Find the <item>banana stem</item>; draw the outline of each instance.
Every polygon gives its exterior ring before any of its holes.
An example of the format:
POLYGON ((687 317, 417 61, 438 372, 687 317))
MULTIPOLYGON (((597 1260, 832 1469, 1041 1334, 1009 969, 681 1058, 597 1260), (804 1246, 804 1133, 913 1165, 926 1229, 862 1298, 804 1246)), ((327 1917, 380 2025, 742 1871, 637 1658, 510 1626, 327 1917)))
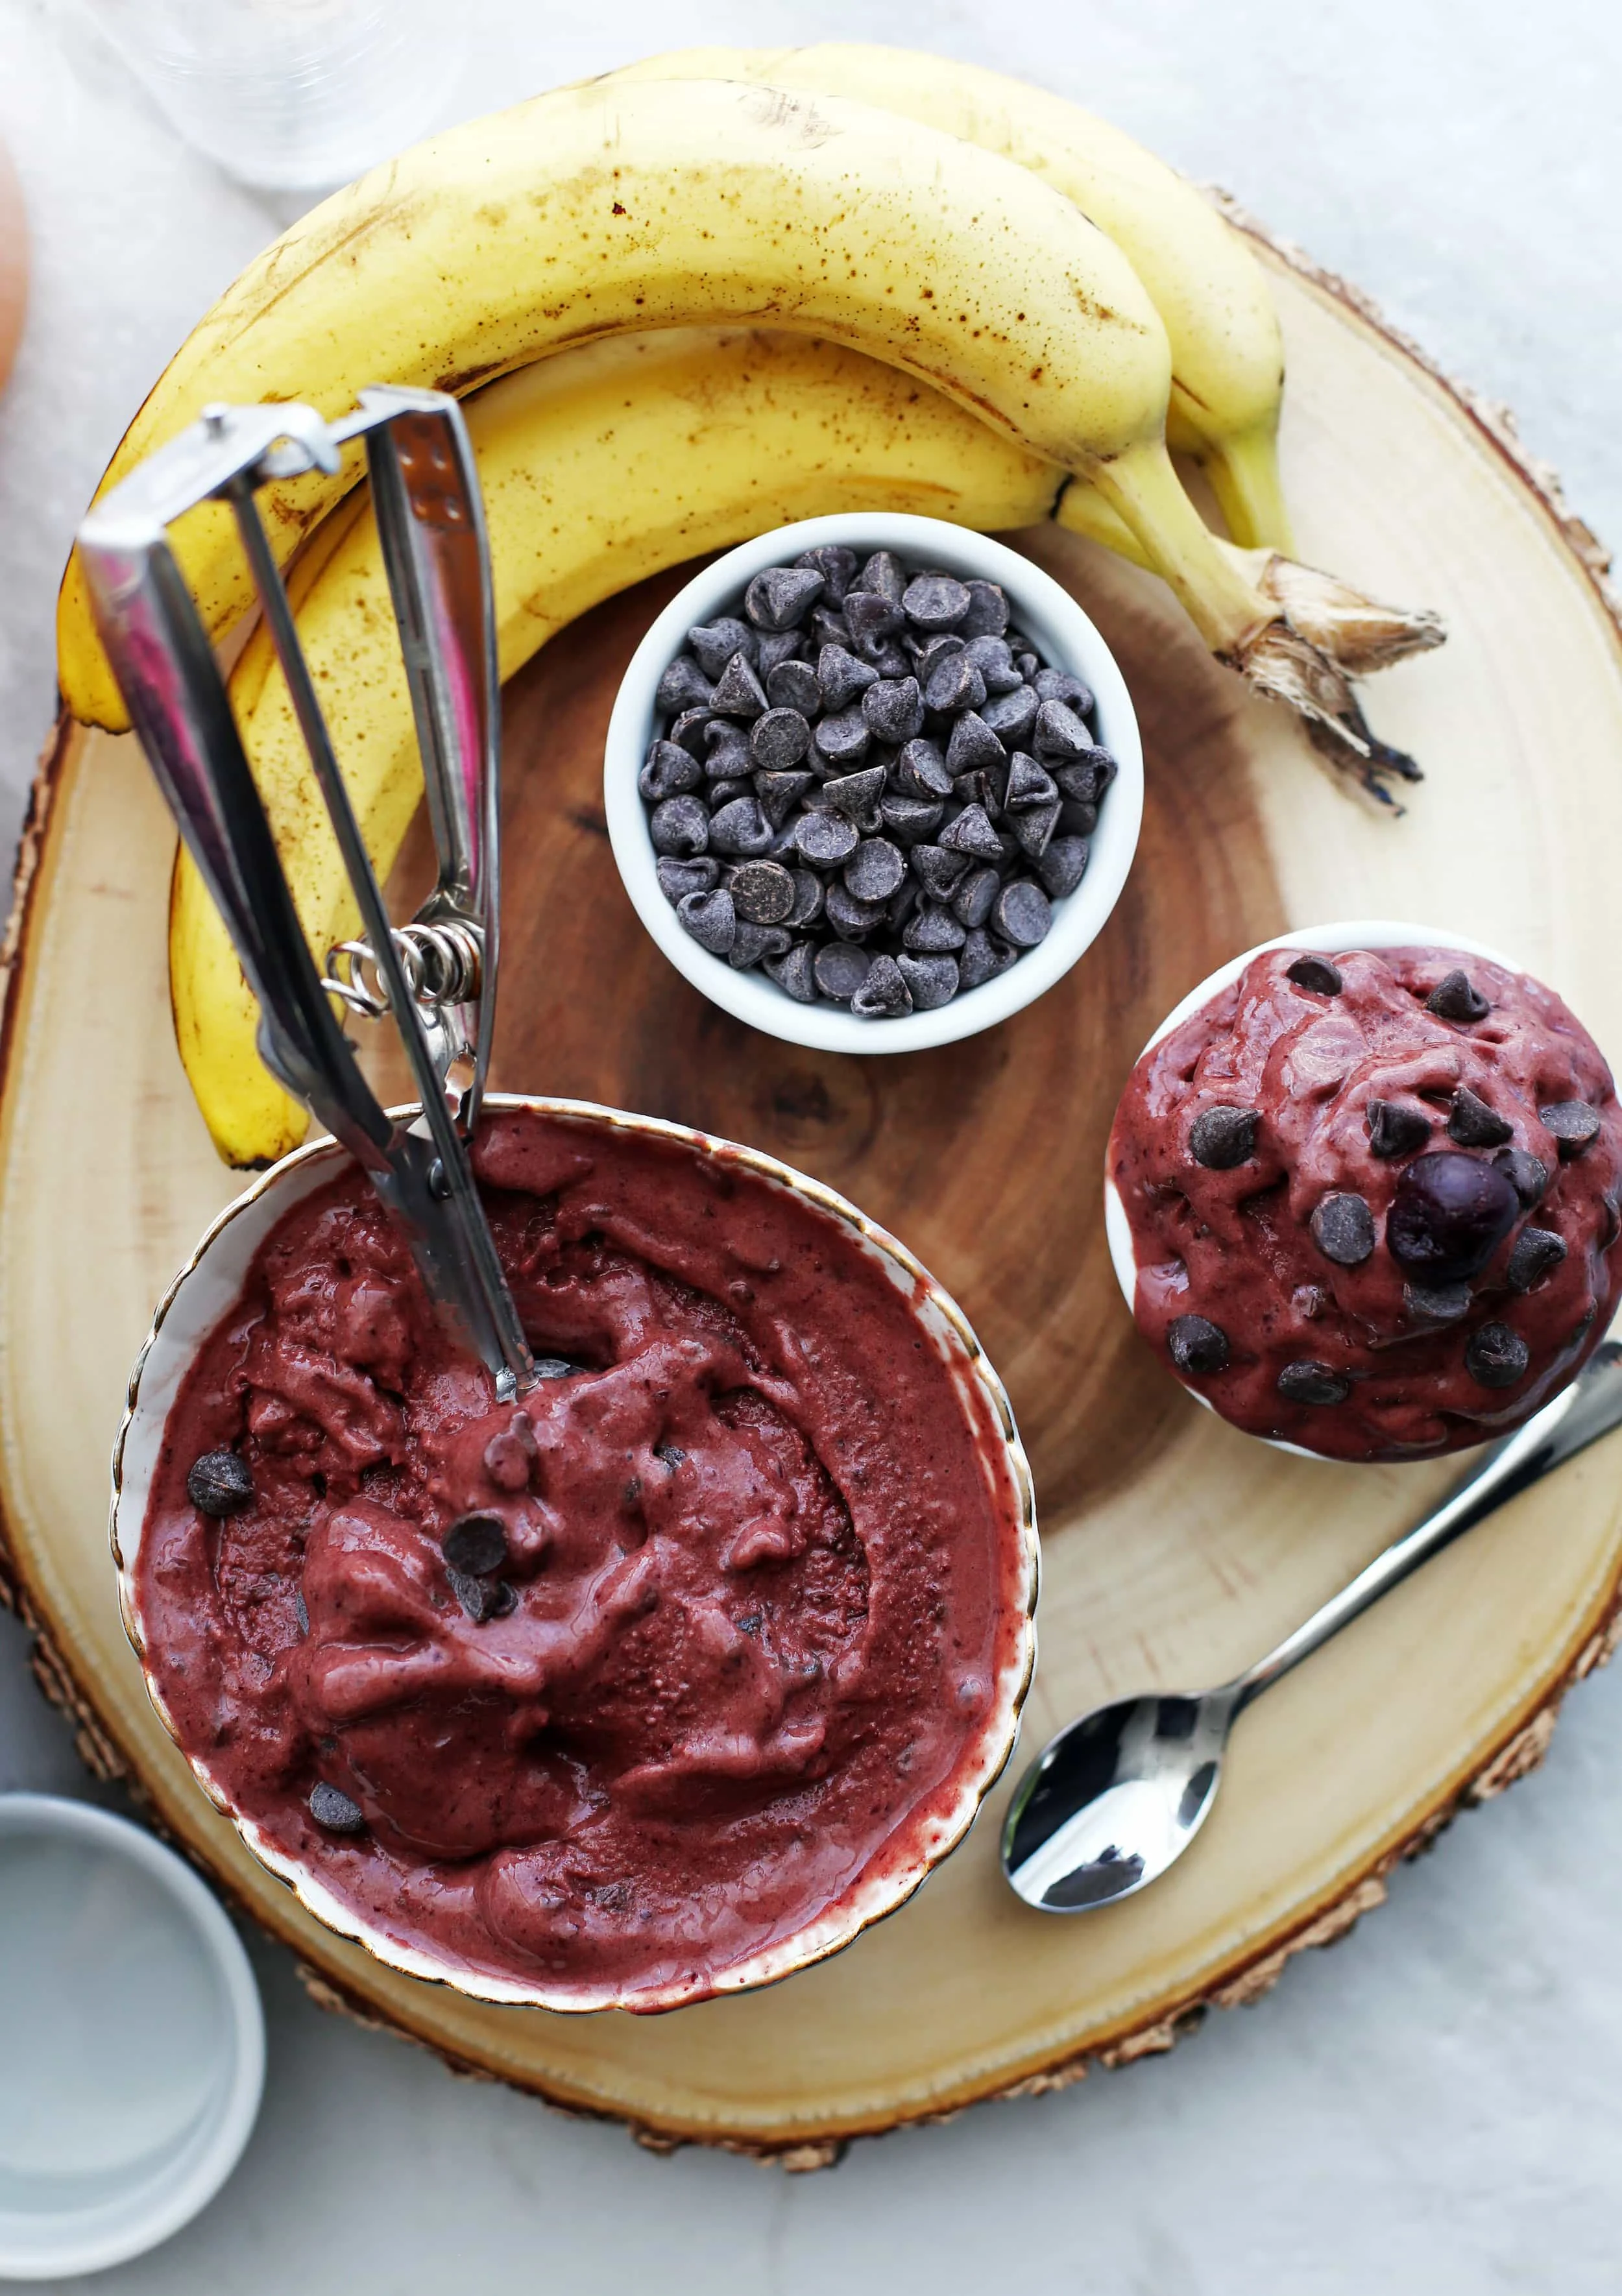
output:
POLYGON ((1250 583, 1242 567, 1225 555, 1183 488, 1162 439, 1135 447, 1117 458, 1087 462, 1086 475, 1138 540, 1147 563, 1167 582, 1212 651, 1233 666, 1242 666, 1258 635, 1280 617, 1280 607, 1250 583))

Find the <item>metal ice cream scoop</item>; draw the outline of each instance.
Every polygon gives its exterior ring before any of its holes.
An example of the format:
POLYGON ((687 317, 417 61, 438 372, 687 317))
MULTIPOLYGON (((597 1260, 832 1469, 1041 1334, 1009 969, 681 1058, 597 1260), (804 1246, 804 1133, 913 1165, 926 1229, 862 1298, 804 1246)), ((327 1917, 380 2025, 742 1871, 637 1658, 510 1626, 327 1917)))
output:
POLYGON ((261 1013, 259 1051, 273 1073, 356 1157, 405 1231, 431 1297, 509 1397, 534 1383, 535 1370, 475 1185, 468 1152, 489 1057, 497 969, 499 693, 487 539, 471 446, 456 400, 442 393, 372 386, 351 414, 331 424, 307 406, 216 406, 132 473, 87 515, 77 537, 102 640, 151 765, 228 930, 261 1013), (376 517, 411 691, 439 870, 437 886, 411 924, 393 930, 300 646, 289 600, 253 496, 258 485, 317 467, 334 472, 344 444, 365 438, 376 517), (209 499, 230 504, 363 922, 364 939, 340 945, 319 975, 305 939, 217 665, 171 551, 166 529, 181 513, 209 499), (405 1123, 388 1116, 364 1079, 334 1012, 334 997, 368 1016, 392 1015, 413 1067, 422 1111, 405 1123))
POLYGON ((1622 1424, 1622 1342, 1607 1341, 1572 1383, 1495 1448, 1433 1513, 1389 1547, 1282 1643, 1230 1683, 1200 1694, 1148 1694, 1098 1707, 1053 1736, 1020 1782, 1005 1824, 1001 1852, 1006 1878, 1019 1896, 1039 1911, 1070 1914, 1112 1903, 1159 1879, 1191 1843, 1214 1805, 1228 1734, 1238 1718, 1255 1699, 1424 1562, 1503 1505, 1622 1424))

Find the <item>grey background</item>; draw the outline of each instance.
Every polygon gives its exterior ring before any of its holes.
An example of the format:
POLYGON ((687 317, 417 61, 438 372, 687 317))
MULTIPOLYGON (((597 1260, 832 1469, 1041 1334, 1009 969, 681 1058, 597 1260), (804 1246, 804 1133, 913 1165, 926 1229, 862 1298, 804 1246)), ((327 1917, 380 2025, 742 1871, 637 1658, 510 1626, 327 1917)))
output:
MULTIPOLYGON (((1616 2202, 1622 2185, 1622 1786, 1611 1752, 1622 1714, 1622 1670, 1575 1693, 1545 1767, 1395 1879, 1389 1906, 1329 1954, 1303 1956, 1261 2005, 1217 2017, 1176 2054, 1046 2099, 980 2109, 953 2125, 858 2146, 835 2173, 802 2179, 701 2152, 653 2160, 616 2129, 568 2121, 500 2089, 459 2083, 408 2046, 323 2017, 304 2001, 286 1956, 254 1941, 272 2031, 266 2106, 244 2163, 217 2203, 164 2250, 98 2280, 100 2289, 233 2295, 296 2282, 310 2296, 446 2287, 587 2296, 659 2282, 679 2296, 975 2290, 1008 2282, 1107 2296, 1455 2296, 1455 2292, 1613 2292, 1622 2280, 1616 2202)), ((1622 538, 1622 451, 1612 429, 1622 313, 1614 224, 1622 196, 1614 91, 1622 77, 1622 13, 1597 0, 1367 0, 1291 9, 1277 0, 1094 0, 1086 6, 954 0, 927 16, 894 0, 628 0, 576 18, 510 0, 455 0, 467 56, 444 89, 446 121, 656 48, 707 39, 763 43, 840 36, 929 45, 1037 78, 1106 112, 1195 177, 1222 182, 1273 226, 1357 281, 1453 371, 1508 404, 1597 530, 1622 538)), ((68 7, 0 0, 0 131, 15 154, 31 208, 36 290, 21 363, 0 409, 0 806, 9 835, 53 708, 53 602, 74 522, 130 414, 166 357, 216 293, 303 202, 245 193, 189 152, 68 7)), ((67 1736, 29 1684, 22 1634, 0 1618, 0 1784, 89 1792, 67 1736)))

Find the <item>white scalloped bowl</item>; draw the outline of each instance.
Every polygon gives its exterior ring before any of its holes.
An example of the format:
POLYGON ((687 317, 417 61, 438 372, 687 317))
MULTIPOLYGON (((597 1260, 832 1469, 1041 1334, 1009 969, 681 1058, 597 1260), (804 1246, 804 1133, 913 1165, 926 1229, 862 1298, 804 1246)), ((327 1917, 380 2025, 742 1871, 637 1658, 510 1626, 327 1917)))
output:
MULTIPOLYGON (((1182 999, 1148 1038, 1137 1061, 1241 977, 1253 959, 1277 948, 1298 948, 1332 955, 1349 950, 1418 947, 1455 950, 1515 971, 1523 969, 1495 949, 1456 932, 1387 920, 1342 921, 1313 928, 1298 929, 1260 943, 1220 967, 1182 999)), ((1103 1185, 1106 1234, 1113 1268, 1129 1309, 1135 1313, 1136 1263, 1128 1218, 1106 1163, 1103 1185)), ((1274 1449, 1327 1464, 1323 1455, 1274 1438, 1255 1437, 1274 1449)), ((1208 1411, 1216 1409, 1209 1397, 1168 1365, 1190 1395, 1208 1411)))
POLYGON ((1101 634, 1076 601, 1045 572, 1003 544, 958 525, 897 512, 836 514, 778 529, 733 549, 693 578, 655 620, 635 653, 615 701, 604 753, 605 810, 614 856, 628 896, 651 936, 678 972, 722 1010, 783 1042, 866 1055, 915 1051, 970 1037, 1022 1010, 1067 973, 1101 932, 1127 880, 1141 828, 1144 782, 1141 738, 1126 681, 1101 634), (685 931, 659 885, 647 814, 636 781, 658 724, 654 695, 663 670, 684 645, 688 628, 736 609, 753 575, 811 548, 842 544, 865 554, 888 547, 913 562, 1002 585, 1020 626, 1038 644, 1050 664, 1080 676, 1096 695, 1098 739, 1116 758, 1119 772, 1101 808, 1085 875, 1075 892, 1053 904, 1053 922, 1046 939, 992 980, 956 996, 944 1007, 893 1020, 865 1021, 832 1004, 799 1004, 760 971, 735 969, 700 947, 685 931))
POLYGON ((1012 1526, 1004 1649, 987 1711, 938 1801, 924 1810, 913 1854, 890 1864, 882 1852, 844 1895, 799 1930, 701 1983, 688 1979, 627 1998, 613 1988, 555 1990, 470 1971, 424 1946, 402 1944, 269 1839, 258 1824, 233 1808, 201 1759, 184 1747, 151 1669, 136 1571, 152 1484, 170 1408, 200 1350, 241 1293, 252 1258, 278 1220, 336 1173, 347 1152, 328 1138, 301 1147, 266 1171, 219 1215, 164 1299, 131 1375, 127 1412, 115 1446, 111 1532, 123 1620, 157 1712, 184 1754, 207 1798, 234 1826, 250 1850, 324 1926, 359 1943, 387 1966, 490 2002, 574 2013, 624 2006, 649 2012, 772 1983, 848 1946, 864 1929, 899 1908, 961 1841, 1012 1752, 1033 1669, 1039 1558, 1031 1477, 1005 1390, 959 1307, 905 1247, 831 1189, 761 1152, 669 1122, 588 1103, 511 1094, 487 1094, 488 1110, 530 1109, 591 1127, 637 1132, 689 1145, 705 1157, 741 1167, 801 1198, 856 1237, 913 1303, 920 1333, 983 1424, 985 1406, 1000 1439, 984 1456, 985 1472, 1004 1500, 1012 1526))

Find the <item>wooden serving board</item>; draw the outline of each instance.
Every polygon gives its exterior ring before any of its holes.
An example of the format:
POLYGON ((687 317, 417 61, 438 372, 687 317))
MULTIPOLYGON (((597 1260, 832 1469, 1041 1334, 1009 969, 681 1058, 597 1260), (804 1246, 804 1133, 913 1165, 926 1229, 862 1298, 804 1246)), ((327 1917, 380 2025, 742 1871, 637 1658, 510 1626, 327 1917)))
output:
MULTIPOLYGON (((838 1058, 780 1046, 713 1011, 664 964, 637 924, 614 874, 601 811, 601 742, 618 672, 676 575, 602 608, 509 690, 506 966, 495 1082, 627 1104, 753 1143, 831 1183, 905 1237, 964 1304, 1011 1390, 1036 1473, 1046 1570, 1027 1751, 1074 1711, 1128 1690, 1200 1685, 1236 1670, 1315 1605, 1428 1504, 1451 1469, 1342 1469, 1265 1450, 1196 1408, 1138 1341, 1109 1269, 1100 1207, 1101 1154, 1116 1095, 1153 1023, 1219 960, 1286 925, 1358 914, 1419 918, 1501 946, 1568 996, 1614 1057, 1622 1053, 1622 988, 1607 931, 1622 823, 1622 651, 1583 536, 1496 427, 1334 286, 1274 256, 1291 371, 1284 459, 1304 557, 1447 617, 1447 648, 1378 680, 1368 697, 1380 731, 1420 756, 1429 775, 1402 820, 1380 818, 1331 784, 1291 726, 1208 660, 1159 585, 1051 530, 1017 539, 1080 596, 1118 652, 1144 723, 1149 799, 1136 871, 1106 933, 1068 980, 1014 1021, 968 1043, 911 1057, 838 1058)), ((207 1806, 150 1709, 119 1624, 105 1535, 109 1445, 152 1303, 235 1182, 213 1159, 171 1043, 164 950, 172 832, 133 740, 70 734, 47 757, 24 855, 0 1087, 0 1497, 16 1593, 41 1635, 41 1669, 81 1718, 87 1752, 136 1781, 160 1823, 304 1961, 323 1995, 569 2108, 624 2117, 651 2143, 719 2142, 817 2166, 850 2137, 1166 2047, 1202 2006, 1252 1998, 1299 1945, 1325 1941, 1379 1899, 1390 1862, 1537 1759, 1564 1687, 1604 1653, 1622 1571, 1616 1452, 1593 1453, 1449 1552, 1245 1718, 1218 1811, 1182 1866, 1143 1898, 1075 1920, 1030 1914, 1000 1883, 995 1847, 1007 1781, 964 1848, 911 1906, 840 1958, 767 1992, 650 2020, 496 2009, 390 1973, 311 1923, 207 1806)))

